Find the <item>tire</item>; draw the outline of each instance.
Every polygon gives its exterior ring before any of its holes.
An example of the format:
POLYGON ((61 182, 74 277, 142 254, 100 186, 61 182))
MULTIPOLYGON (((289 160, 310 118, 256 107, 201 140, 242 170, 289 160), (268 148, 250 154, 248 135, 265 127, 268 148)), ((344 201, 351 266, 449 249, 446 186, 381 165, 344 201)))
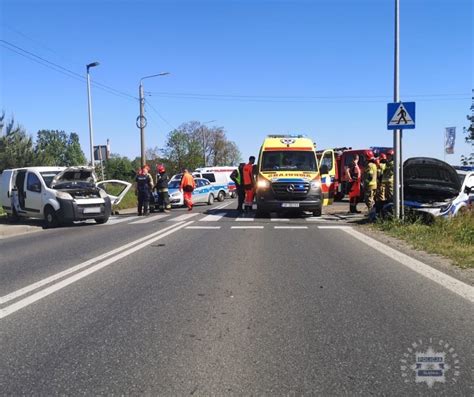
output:
POLYGON ((320 207, 314 211, 312 212, 314 213, 312 213, 314 217, 320 217, 322 214, 322 207, 320 207))
POLYGON ((225 200, 225 192, 223 191, 219 191, 217 198, 218 201, 221 202, 225 200))
POLYGON ((207 203, 208 205, 212 205, 214 202, 214 196, 213 194, 209 194, 208 200, 207 203))
POLYGON ((108 220, 110 218, 106 217, 104 218, 95 218, 95 222, 98 224, 105 224, 108 220))
POLYGON ((56 212, 53 207, 50 206, 46 206, 44 210, 44 216, 45 228, 54 228, 60 225, 59 224, 58 218, 56 212))
POLYGON ((237 195, 236 192, 232 192, 230 195, 231 198, 234 199, 238 196, 237 195))

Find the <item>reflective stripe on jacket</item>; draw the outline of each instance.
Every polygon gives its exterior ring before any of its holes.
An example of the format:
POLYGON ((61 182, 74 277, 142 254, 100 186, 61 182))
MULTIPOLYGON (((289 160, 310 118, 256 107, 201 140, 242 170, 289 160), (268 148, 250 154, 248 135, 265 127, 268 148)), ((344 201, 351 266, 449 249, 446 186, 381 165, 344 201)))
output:
POLYGON ((370 161, 365 170, 365 178, 364 178, 366 186, 369 189, 377 189, 377 168, 376 164, 375 164, 371 162, 370 161))

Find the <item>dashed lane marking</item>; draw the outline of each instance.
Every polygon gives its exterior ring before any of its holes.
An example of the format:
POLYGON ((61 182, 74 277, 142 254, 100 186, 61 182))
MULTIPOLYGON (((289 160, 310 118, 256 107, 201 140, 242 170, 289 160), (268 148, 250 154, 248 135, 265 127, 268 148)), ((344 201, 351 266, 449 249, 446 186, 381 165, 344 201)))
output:
POLYGON ((221 218, 225 215, 218 215, 210 214, 212 215, 208 215, 198 221, 202 222, 212 222, 221 220, 221 218))
POLYGON ((288 218, 271 218, 271 221, 274 222, 288 222, 291 220, 288 218))
POLYGON ((184 229, 204 230, 217 230, 221 228, 221 226, 189 226, 184 229))
POLYGON ((235 218, 235 221, 240 222, 250 222, 255 220, 255 218, 235 218))
POLYGON ((231 226, 231 229, 264 229, 264 226, 231 226))
POLYGON ((169 221, 176 222, 185 221, 195 216, 200 215, 200 213, 192 213, 188 214, 184 214, 177 217, 169 220, 169 221))
POLYGON ((306 226, 274 226, 274 229, 308 229, 308 227, 306 226))

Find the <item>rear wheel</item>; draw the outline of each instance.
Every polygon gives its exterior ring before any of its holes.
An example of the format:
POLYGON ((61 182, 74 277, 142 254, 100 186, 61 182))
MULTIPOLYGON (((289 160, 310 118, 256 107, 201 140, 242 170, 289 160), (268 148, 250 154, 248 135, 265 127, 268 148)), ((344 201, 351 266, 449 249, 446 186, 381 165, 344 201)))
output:
POLYGON ((58 218, 55 210, 51 206, 47 206, 44 211, 44 215, 45 227, 48 228, 54 228, 58 226, 59 224, 58 218))
POLYGON ((225 197, 225 192, 223 191, 219 191, 217 198, 218 201, 220 202, 224 201, 225 197))
POLYGON ((208 200, 207 203, 208 205, 212 205, 214 202, 214 198, 213 194, 209 194, 208 200))

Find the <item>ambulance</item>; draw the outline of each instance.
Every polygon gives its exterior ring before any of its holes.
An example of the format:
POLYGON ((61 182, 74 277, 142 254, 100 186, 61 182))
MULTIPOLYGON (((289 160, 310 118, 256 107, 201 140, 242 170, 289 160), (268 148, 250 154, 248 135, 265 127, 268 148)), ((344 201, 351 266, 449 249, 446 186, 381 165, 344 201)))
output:
POLYGON ((265 140, 260 150, 256 178, 256 199, 258 216, 265 216, 272 212, 283 212, 289 210, 303 212, 310 212, 315 216, 321 216, 323 203, 329 204, 331 200, 329 195, 334 176, 329 175, 335 172, 335 161, 333 151, 329 150, 322 155, 321 159, 325 160, 320 169, 316 155, 315 145, 312 140, 302 135, 268 135, 265 140))

